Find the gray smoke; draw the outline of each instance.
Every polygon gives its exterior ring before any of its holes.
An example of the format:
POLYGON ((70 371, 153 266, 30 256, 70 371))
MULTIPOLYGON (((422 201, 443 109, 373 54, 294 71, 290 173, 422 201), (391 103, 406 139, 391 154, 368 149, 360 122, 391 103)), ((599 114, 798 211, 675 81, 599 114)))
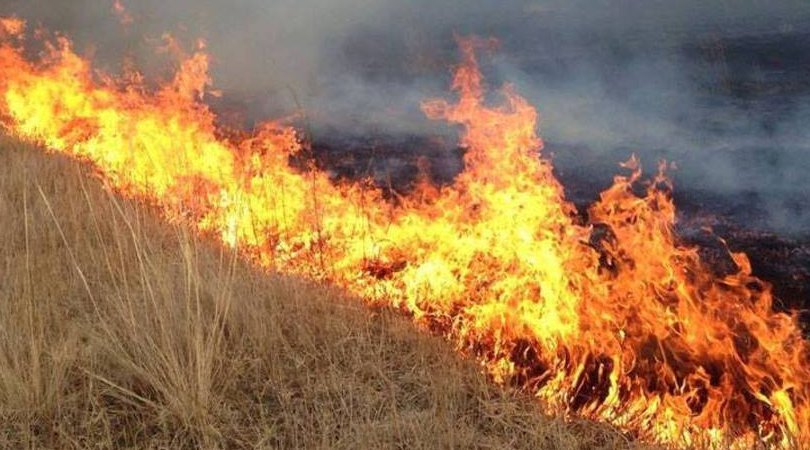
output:
POLYGON ((541 131, 563 172, 599 178, 632 152, 651 164, 662 157, 679 162, 678 184, 721 196, 744 196, 764 219, 763 227, 810 235, 810 41, 810 3, 805 0, 480 0, 309 0, 122 0, 135 22, 122 28, 112 11, 112 0, 0 0, 0 14, 14 14, 73 36, 80 51, 92 52, 105 68, 113 69, 128 55, 150 72, 160 76, 161 59, 153 51, 165 31, 188 43, 199 36, 207 40, 214 61, 213 74, 216 86, 225 92, 222 108, 241 111, 245 123, 304 109, 310 129, 316 135, 428 135, 453 133, 445 125, 429 122, 418 108, 424 98, 445 95, 455 54, 454 35, 474 34, 499 38, 501 49, 484 67, 493 86, 510 81, 537 106, 542 116, 541 131))

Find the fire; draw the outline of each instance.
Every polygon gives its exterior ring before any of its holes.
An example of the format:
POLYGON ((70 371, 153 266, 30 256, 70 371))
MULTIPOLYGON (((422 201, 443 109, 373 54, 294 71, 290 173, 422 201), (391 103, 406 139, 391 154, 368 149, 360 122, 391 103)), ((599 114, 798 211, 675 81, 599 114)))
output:
POLYGON ((619 176, 590 209, 587 222, 577 218, 547 160, 542 158, 536 110, 508 85, 501 90, 502 105, 489 105, 475 55, 482 42, 461 38, 462 61, 452 82, 458 101, 430 100, 422 106, 428 117, 456 124, 462 129, 461 143, 467 148, 465 167, 452 186, 436 187, 424 180, 413 193, 393 202, 363 183, 335 185, 318 170, 293 170, 287 160, 303 147, 293 127, 275 122, 265 123, 251 137, 224 139, 213 114, 200 99, 209 91, 208 58, 202 47, 182 61, 175 78, 153 92, 135 75, 122 80, 96 76, 89 62, 76 54, 66 38, 58 38, 36 62, 23 56, 24 24, 16 19, 0 20, 0 117, 9 133, 94 164, 103 178, 120 193, 156 204, 169 220, 183 222, 232 246, 264 268, 311 277, 338 285, 374 304, 395 306, 412 316, 418 324, 445 335, 463 353, 474 356, 495 381, 518 386, 535 394, 550 411, 606 421, 647 440, 680 446, 747 447, 761 442, 776 447, 799 446, 810 438, 810 345, 803 339, 796 315, 773 312, 771 286, 753 276, 745 254, 731 254, 740 270, 723 278, 715 275, 701 260, 696 249, 681 244, 673 230, 676 216, 664 165, 640 196, 641 171, 633 158, 626 165, 631 175, 619 176))

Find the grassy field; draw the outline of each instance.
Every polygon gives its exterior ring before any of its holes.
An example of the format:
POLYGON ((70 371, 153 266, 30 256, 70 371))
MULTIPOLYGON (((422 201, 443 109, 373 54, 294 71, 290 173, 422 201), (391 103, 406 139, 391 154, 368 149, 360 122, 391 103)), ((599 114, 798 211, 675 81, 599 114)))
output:
POLYGON ((537 448, 562 449, 635 448, 640 447, 606 426, 585 422, 567 422, 542 415, 528 395, 501 389, 486 381, 472 362, 458 357, 442 340, 419 331, 393 311, 370 311, 358 301, 305 281, 258 272, 240 261, 233 254, 161 221, 148 207, 117 198, 104 189, 88 167, 3 138, 0 142, 0 387, 0 448, 537 448))

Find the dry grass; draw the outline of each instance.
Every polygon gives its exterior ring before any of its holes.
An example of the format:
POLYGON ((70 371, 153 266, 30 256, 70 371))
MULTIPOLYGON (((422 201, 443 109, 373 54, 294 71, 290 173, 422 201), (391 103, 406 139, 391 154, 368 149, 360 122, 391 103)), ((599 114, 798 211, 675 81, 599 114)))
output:
POLYGON ((161 222, 145 207, 113 197, 80 165, 7 140, 0 142, 0 414, 0 448, 524 448, 579 449, 638 447, 609 428, 588 422, 568 423, 543 416, 529 399, 488 384, 471 362, 457 358, 442 340, 417 332, 405 319, 387 311, 370 311, 357 301, 300 280, 258 273, 227 252, 161 222))

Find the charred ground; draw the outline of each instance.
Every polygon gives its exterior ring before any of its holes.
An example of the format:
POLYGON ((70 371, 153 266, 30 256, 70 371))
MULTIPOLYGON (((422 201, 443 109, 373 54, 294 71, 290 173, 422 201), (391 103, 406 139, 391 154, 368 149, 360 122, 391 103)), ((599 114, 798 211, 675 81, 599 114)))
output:
MULTIPOLYGON (((729 271, 733 263, 727 256, 727 250, 749 254, 755 275, 773 284, 779 307, 804 311, 810 308, 810 232, 778 233, 767 225, 768 210, 762 205, 764 199, 755 191, 725 192, 694 188, 679 182, 679 170, 672 173, 675 183, 673 195, 680 214, 678 231, 684 243, 699 246, 706 260, 719 272, 729 271)), ((393 138, 380 136, 363 139, 353 137, 335 138, 328 140, 317 141, 311 145, 311 153, 300 158, 298 166, 305 167, 305 161, 313 161, 319 169, 328 171, 335 181, 367 179, 393 196, 409 191, 422 175, 439 185, 449 184, 463 166, 464 149, 453 146, 441 137, 410 136, 393 138)), ((562 144, 548 143, 544 152, 552 155, 558 176, 566 188, 569 200, 575 204, 580 214, 586 215, 587 208, 611 182, 623 158, 617 153, 612 159, 594 155, 585 148, 562 144)), ((796 209, 804 209, 808 199, 797 199, 796 209)), ((655 168, 647 161, 650 173, 655 168)), ((810 324, 810 316, 803 322, 810 324)))

